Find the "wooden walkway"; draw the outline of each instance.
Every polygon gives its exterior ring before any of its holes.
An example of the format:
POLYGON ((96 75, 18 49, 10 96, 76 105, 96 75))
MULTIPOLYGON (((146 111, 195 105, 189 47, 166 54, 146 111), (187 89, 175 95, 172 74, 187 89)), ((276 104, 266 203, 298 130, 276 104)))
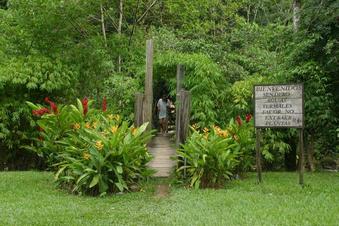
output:
POLYGON ((148 146, 148 151, 152 154, 154 158, 152 160, 148 165, 151 169, 157 170, 153 177, 169 177, 176 164, 176 161, 172 160, 171 157, 176 155, 175 152, 174 144, 171 143, 168 136, 160 135, 156 135, 152 140, 148 146))

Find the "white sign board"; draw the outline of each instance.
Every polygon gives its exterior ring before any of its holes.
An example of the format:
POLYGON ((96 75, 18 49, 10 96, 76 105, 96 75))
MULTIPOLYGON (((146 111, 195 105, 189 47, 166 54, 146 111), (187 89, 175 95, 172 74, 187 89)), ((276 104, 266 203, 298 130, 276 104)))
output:
POLYGON ((304 124, 303 115, 304 111, 303 102, 303 84, 282 85, 278 85, 255 85, 254 88, 255 112, 255 127, 263 127, 267 128, 274 127, 284 127, 303 128, 304 124))

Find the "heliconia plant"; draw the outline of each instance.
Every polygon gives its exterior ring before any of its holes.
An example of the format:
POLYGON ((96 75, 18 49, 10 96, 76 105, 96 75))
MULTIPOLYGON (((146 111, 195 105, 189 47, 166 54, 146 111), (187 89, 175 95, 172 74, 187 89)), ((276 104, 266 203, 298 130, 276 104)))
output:
POLYGON ((250 114, 246 114, 246 123, 249 123, 252 118, 252 115, 250 114))
POLYGON ((240 147, 239 158, 239 165, 238 165, 236 170, 238 174, 240 174, 249 170, 253 169, 253 167, 255 163, 255 154, 254 149, 255 151, 254 125, 253 121, 252 116, 251 114, 246 114, 245 119, 246 124, 245 122, 244 124, 243 121, 239 115, 236 119, 236 123, 232 118, 229 123, 227 128, 230 133, 232 134, 232 138, 239 143, 240 147), (239 124, 238 120, 242 122, 239 124))
POLYGON ((243 125, 242 124, 242 120, 240 116, 239 115, 236 117, 236 121, 239 126, 243 125))
POLYGON ((182 145, 177 151, 179 161, 177 170, 176 171, 179 178, 187 182, 189 186, 197 188, 212 187, 222 187, 226 181, 232 179, 235 174, 240 174, 252 168, 254 161, 254 146, 255 146, 253 121, 251 115, 248 113, 244 124, 240 116, 238 115, 235 120, 231 119, 227 127, 223 129, 217 126, 213 126, 209 128, 199 128, 196 124, 192 125, 191 130, 192 131, 185 144, 182 145), (184 174, 186 174, 186 178, 183 178, 184 174))
POLYGON ((51 111, 47 108, 39 108, 41 109, 32 110, 32 114, 35 116, 41 116, 45 114, 50 112, 51 111))
POLYGON ((88 98, 86 97, 82 99, 81 103, 82 103, 83 114, 85 117, 88 111, 88 98))
POLYGON ((61 161, 56 164, 58 170, 55 176, 56 181, 61 185, 71 188, 73 192, 90 194, 94 195, 129 190, 131 186, 136 184, 148 176, 153 172, 145 165, 152 159, 145 146, 151 137, 150 132, 146 132, 147 123, 138 128, 129 127, 127 122, 123 122, 122 124, 108 127, 110 122, 100 122, 106 125, 101 128, 107 128, 107 131, 96 130, 94 127, 90 128, 74 127, 77 131, 76 135, 69 136, 59 143, 64 147, 64 151, 59 155, 61 161))
POLYGON ((197 130, 192 127, 192 133, 190 136, 177 152, 179 161, 177 170, 176 171, 179 177, 183 179, 190 187, 199 188, 213 187, 214 188, 222 187, 226 181, 231 179, 235 170, 239 163, 238 157, 240 148, 240 146, 232 137, 227 130, 223 130, 219 127, 205 128, 201 131, 197 130))
POLYGON ((102 111, 105 112, 107 111, 107 104, 106 95, 103 100, 102 107, 102 111))
POLYGON ((53 102, 47 97, 45 98, 45 102, 49 104, 51 108, 51 109, 56 115, 58 113, 58 109, 56 104, 53 102))
POLYGON ((85 98, 81 101, 77 98, 77 105, 58 105, 58 111, 55 111, 56 104, 52 105, 50 99, 46 99, 52 110, 51 111, 42 106, 27 102, 32 108, 38 119, 36 123, 39 129, 39 137, 34 139, 35 145, 25 147, 32 150, 45 159, 51 170, 55 171, 55 180, 62 187, 70 189, 73 192, 79 194, 102 195, 113 192, 122 192, 130 189, 131 186, 135 187, 142 180, 153 173, 146 165, 151 159, 146 147, 146 145, 152 136, 152 131, 146 131, 147 123, 139 127, 135 127, 128 122, 123 120, 119 115, 114 115, 107 111, 98 110, 90 108, 92 101, 85 98))

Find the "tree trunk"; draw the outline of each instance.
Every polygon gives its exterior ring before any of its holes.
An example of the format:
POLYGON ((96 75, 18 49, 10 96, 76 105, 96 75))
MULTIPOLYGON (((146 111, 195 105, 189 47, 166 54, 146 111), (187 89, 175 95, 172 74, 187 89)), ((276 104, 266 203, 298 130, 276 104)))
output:
POLYGON ((258 7, 255 7, 255 10, 253 19, 253 23, 255 23, 258 11, 258 7))
POLYGON ((163 25, 163 21, 164 7, 165 9, 164 3, 165 2, 161 1, 160 10, 160 24, 163 25))
POLYGON ((293 28, 296 33, 299 29, 300 25, 300 12, 301 4, 301 0, 293 0, 293 28))
POLYGON ((101 2, 100 6, 101 16, 101 22, 102 32, 104 40, 105 47, 107 47, 107 42, 106 33, 105 26, 104 13, 103 6, 101 2))
MULTIPOLYGON (((121 37, 122 27, 123 11, 123 0, 119 0, 119 16, 118 29, 118 33, 120 39, 121 37)), ((120 74, 121 70, 121 65, 122 61, 120 53, 118 56, 118 71, 120 74)))
POLYGON ((247 23, 251 22, 250 21, 250 14, 251 6, 249 5, 247 9, 247 23))
POLYGON ((140 17, 138 18, 137 23, 142 22, 140 21, 144 19, 144 18, 147 14, 157 2, 159 0, 154 0, 150 5, 140 17))

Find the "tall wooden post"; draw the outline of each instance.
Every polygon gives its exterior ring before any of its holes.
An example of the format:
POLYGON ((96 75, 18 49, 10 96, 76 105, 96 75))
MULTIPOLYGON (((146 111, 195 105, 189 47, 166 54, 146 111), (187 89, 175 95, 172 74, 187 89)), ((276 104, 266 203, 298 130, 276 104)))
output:
POLYGON ((181 109, 180 118, 180 128, 181 126, 180 135, 180 142, 183 143, 185 142, 188 135, 188 131, 190 123, 190 119, 191 103, 191 95, 189 91, 181 90, 180 93, 181 98, 181 102, 180 104, 181 106, 180 111, 181 109))
POLYGON ((302 187, 304 184, 304 147, 303 132, 303 128, 299 129, 299 136, 300 140, 299 147, 299 153, 300 157, 299 164, 300 162, 299 171, 299 183, 302 187))
POLYGON ((184 66, 182 65, 177 65, 177 70, 176 79, 177 83, 176 90, 176 120, 175 124, 176 130, 176 144, 178 148, 180 144, 180 138, 181 128, 180 121, 181 113, 180 115, 181 109, 181 95, 180 93, 182 89, 182 87, 184 76, 184 66))
MULTIPOLYGON (((182 89, 177 96, 177 126, 176 143, 177 147, 178 147, 185 142, 188 135, 188 131, 190 122, 191 100, 191 95, 189 91, 186 91, 182 89)), ((186 168, 184 168, 184 178, 186 178, 186 168)), ((186 166, 186 158, 184 158, 184 166, 186 166)))
POLYGON ((141 126, 143 123, 143 100, 144 96, 143 93, 136 93, 135 96, 134 114, 134 125, 137 127, 141 126))
POLYGON ((181 113, 180 115, 181 109, 181 97, 180 92, 176 94, 176 121, 175 125, 176 129, 176 147, 178 148, 180 145, 180 121, 181 113))
POLYGON ((258 183, 261 183, 262 181, 262 173, 261 162, 260 145, 260 141, 261 129, 257 128, 256 129, 256 161, 257 175, 258 183))
POLYGON ((177 82, 176 87, 176 92, 177 94, 181 91, 184 77, 185 71, 185 69, 183 65, 177 65, 177 69, 176 78, 177 82))
POLYGON ((143 121, 145 122, 149 122, 149 124, 148 128, 151 129, 152 127, 152 112, 153 92, 153 40, 151 39, 146 41, 146 67, 145 88, 145 93, 143 107, 143 121))

